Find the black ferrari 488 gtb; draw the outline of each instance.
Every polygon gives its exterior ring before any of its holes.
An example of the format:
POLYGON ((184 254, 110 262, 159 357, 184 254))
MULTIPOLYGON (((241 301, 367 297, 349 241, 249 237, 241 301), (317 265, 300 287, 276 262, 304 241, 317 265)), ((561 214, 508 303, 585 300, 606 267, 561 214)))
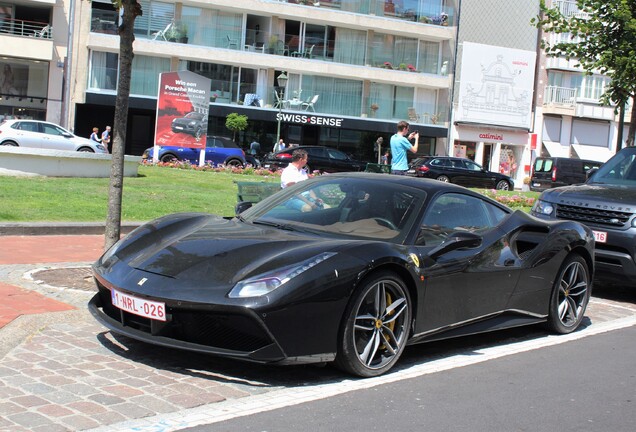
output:
POLYGON ((93 266, 98 291, 88 306, 97 320, 115 333, 154 344, 251 361, 279 364, 329 362, 350 373, 365 377, 380 375, 395 365, 406 345, 542 322, 555 333, 570 333, 580 325, 591 293, 594 239, 592 231, 578 222, 540 220, 464 188, 434 180, 369 173, 346 173, 320 176, 285 188, 232 218, 198 213, 171 214, 143 225, 110 248, 93 266))

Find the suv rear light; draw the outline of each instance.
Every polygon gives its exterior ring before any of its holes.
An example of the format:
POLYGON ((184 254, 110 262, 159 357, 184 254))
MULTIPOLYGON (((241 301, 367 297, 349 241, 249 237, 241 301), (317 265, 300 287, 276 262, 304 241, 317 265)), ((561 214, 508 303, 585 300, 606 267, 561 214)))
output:
POLYGON ((557 168, 555 167, 554 169, 553 167, 551 179, 554 183, 556 181, 557 177, 557 168))
POLYGON ((417 170, 421 172, 425 172, 429 171, 429 167, 425 165, 420 165, 422 166, 417 167, 417 170))
POLYGON ((276 157, 278 159, 291 159, 292 157, 291 153, 279 153, 281 154, 277 154, 276 157))

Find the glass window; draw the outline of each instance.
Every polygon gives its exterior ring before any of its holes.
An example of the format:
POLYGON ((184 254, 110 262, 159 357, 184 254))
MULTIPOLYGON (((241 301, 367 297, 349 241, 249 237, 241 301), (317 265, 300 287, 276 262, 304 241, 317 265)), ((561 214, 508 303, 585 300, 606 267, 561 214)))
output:
POLYGON ((43 129, 43 133, 50 135, 61 136, 65 133, 62 129, 52 124, 45 123, 41 124, 41 125, 43 129))
POLYGON ((130 94, 149 96, 157 96, 159 81, 159 76, 161 72, 170 72, 170 59, 145 56, 141 55, 135 55, 132 64, 131 85, 130 94))
POLYGON ((439 244, 448 238, 450 234, 458 230, 480 233, 493 228, 507 216, 506 212, 480 198, 456 193, 447 193, 438 197, 430 204, 422 222, 421 232, 418 238, 417 244, 434 246, 439 244))
POLYGON ((134 34, 141 37, 152 37, 158 32, 163 31, 174 21, 174 9, 175 5, 171 3, 167 3, 145 0, 138 0, 143 10, 143 15, 136 17, 134 24, 134 34))
POLYGON ((110 53, 93 51, 91 54, 91 59, 88 83, 88 89, 109 90, 116 90, 118 70, 118 54, 114 53, 110 53))

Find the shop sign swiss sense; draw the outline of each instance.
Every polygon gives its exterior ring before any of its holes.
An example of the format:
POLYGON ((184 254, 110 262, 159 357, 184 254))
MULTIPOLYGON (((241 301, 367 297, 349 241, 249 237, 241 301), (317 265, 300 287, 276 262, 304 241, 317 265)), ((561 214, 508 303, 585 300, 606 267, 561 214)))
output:
POLYGON ((484 129, 478 130, 472 130, 465 128, 458 128, 458 138, 462 141, 485 142, 498 142, 502 143, 524 145, 528 143, 529 134, 527 132, 501 131, 489 131, 484 129))
POLYGON ((292 123, 314 125, 319 126, 342 127, 343 118, 337 118, 325 117, 313 115, 299 114, 277 113, 276 116, 276 120, 288 123, 292 123))

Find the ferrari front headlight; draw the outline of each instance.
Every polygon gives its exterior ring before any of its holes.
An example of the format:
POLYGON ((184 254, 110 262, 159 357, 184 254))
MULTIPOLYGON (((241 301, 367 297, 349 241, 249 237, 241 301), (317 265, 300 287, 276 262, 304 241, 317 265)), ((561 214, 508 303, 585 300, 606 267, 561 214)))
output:
POLYGON ((242 298, 263 296, 273 291, 297 276, 301 274, 320 263, 330 258, 336 254, 335 252, 327 252, 315 256, 299 263, 297 263, 241 281, 235 285, 228 295, 231 298, 242 298))

